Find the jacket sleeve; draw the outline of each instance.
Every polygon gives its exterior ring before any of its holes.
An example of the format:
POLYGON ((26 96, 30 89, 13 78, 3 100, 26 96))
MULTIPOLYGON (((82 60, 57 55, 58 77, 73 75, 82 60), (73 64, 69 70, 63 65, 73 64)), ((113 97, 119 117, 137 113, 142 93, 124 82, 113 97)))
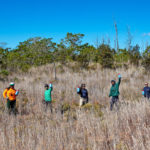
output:
POLYGON ((15 95, 18 96, 19 95, 19 91, 16 91, 15 95))
POLYGON ((119 86, 121 82, 121 78, 122 77, 118 78, 118 83, 117 81, 118 86, 119 86))
POLYGON ((7 96, 7 94, 8 90, 6 88, 3 93, 3 97, 6 98, 7 96))
POLYGON ((111 91, 110 89, 109 97, 113 96, 111 95, 111 91))
POLYGON ((110 98, 112 96, 112 92, 111 88, 112 90, 112 86, 110 89, 109 96, 110 98))
POLYGON ((50 92, 53 91, 53 85, 51 84, 49 84, 50 92))

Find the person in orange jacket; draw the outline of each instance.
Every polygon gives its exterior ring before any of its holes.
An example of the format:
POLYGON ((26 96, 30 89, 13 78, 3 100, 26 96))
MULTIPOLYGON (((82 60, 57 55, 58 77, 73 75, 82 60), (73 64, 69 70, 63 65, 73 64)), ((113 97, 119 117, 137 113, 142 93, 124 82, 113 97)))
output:
POLYGON ((7 107, 9 111, 9 113, 14 112, 12 113, 16 114, 15 109, 16 111, 16 97, 18 96, 19 92, 17 89, 16 91, 14 87, 15 85, 12 81, 10 84, 10 88, 7 92, 7 98, 8 96, 7 103, 7 107))

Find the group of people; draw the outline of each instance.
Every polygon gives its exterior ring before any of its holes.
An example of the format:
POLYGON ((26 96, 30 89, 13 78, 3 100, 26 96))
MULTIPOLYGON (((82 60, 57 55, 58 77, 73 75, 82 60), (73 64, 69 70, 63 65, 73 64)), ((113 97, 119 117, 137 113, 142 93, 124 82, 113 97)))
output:
MULTIPOLYGON (((7 99, 7 106, 9 113, 13 113, 16 114, 16 98, 19 94, 19 90, 16 90, 15 87, 15 83, 11 82, 9 87, 4 90, 3 95, 4 98, 7 99)), ((118 107, 119 95, 120 95, 119 88, 121 81, 121 76, 119 73, 118 78, 118 82, 114 81, 116 80, 111 80, 111 83, 112 85, 110 89, 109 97, 111 97, 110 104, 110 110, 112 111, 115 104, 118 109, 118 107)), ((46 110, 49 109, 51 110, 51 114, 53 112, 52 105, 52 95, 53 87, 52 83, 48 84, 45 84, 44 101, 45 107, 46 105, 46 110)), ((89 102, 88 91, 85 84, 80 84, 82 85, 77 88, 77 93, 80 97, 79 104, 80 107, 88 103, 89 102)), ((150 97, 150 86, 149 88, 148 83, 145 83, 145 86, 142 92, 142 95, 147 98, 149 99, 150 97)))
MULTIPOLYGON (((118 76, 119 80, 116 84, 116 81, 114 80, 111 81, 112 87, 111 86, 109 97, 112 97, 110 101, 110 110, 112 110, 114 105, 114 104, 118 107, 117 103, 119 99, 119 93, 120 95, 119 88, 121 81, 121 75, 119 74, 118 76)), ((80 107, 88 103, 89 99, 88 96, 88 92, 86 88, 85 89, 85 84, 82 84, 80 88, 79 86, 77 89, 77 94, 81 95, 80 96, 80 100, 79 105, 80 107)))

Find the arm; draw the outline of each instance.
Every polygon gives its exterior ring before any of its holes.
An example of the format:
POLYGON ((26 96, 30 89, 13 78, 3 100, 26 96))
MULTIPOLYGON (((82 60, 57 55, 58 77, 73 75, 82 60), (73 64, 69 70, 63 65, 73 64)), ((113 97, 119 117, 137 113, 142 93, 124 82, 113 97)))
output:
POLYGON ((118 84, 117 82, 118 86, 119 86, 121 82, 121 75, 119 73, 118 78, 118 84))
POLYGON ((7 96, 7 91, 9 90, 5 89, 3 93, 3 97, 6 98, 7 96))
POLYGON ((81 90, 79 86, 77 89, 77 94, 81 94, 81 90))
POLYGON ((53 85, 50 83, 49 85, 50 91, 53 91, 53 85))
POLYGON ((113 96, 111 94, 111 92, 110 90, 109 97, 113 96))
POLYGON ((142 90, 142 94, 144 97, 145 93, 144 90, 142 90))
POLYGON ((112 95, 112 90, 110 88, 109 97, 113 96, 112 95))
POLYGON ((19 94, 19 90, 17 90, 15 94, 17 97, 19 94))

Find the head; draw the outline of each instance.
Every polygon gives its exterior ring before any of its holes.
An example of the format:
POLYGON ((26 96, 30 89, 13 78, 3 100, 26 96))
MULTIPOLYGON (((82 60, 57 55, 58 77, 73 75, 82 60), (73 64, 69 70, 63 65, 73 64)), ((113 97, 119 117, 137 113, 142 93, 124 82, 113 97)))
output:
POLYGON ((15 83, 13 82, 10 83, 10 88, 14 89, 15 83))
POLYGON ((49 85, 48 84, 44 84, 46 85, 44 86, 47 91, 49 89, 49 85))
POLYGON ((81 88, 84 89, 85 89, 86 85, 85 84, 81 84, 81 88))
POLYGON ((114 85, 115 85, 116 81, 115 80, 111 80, 111 84, 114 85))
POLYGON ((148 83, 146 81, 145 86, 146 87, 148 87, 148 83))

